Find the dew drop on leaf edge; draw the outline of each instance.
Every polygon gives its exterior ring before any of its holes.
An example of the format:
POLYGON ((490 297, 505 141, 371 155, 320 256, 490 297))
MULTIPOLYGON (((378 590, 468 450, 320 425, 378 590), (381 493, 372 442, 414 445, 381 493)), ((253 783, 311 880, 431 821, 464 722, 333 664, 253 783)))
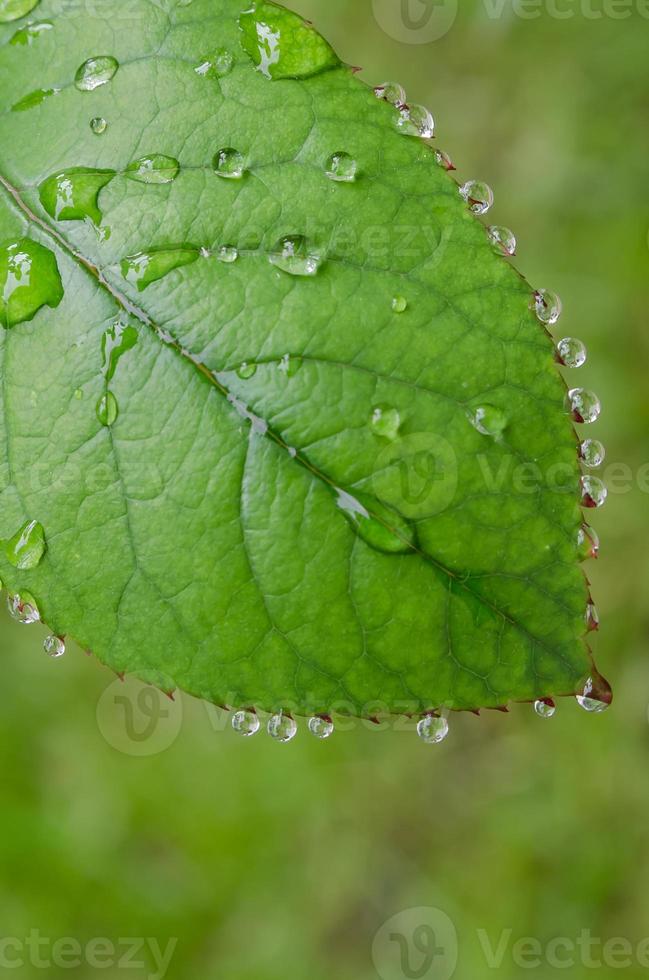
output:
POLYGON ((396 122, 397 128, 403 135, 417 137, 424 139, 432 139, 435 132, 435 124, 433 116, 426 107, 419 105, 404 105, 400 107, 396 122))
POLYGON ((45 653, 53 659, 57 659, 63 656, 66 650, 65 643, 60 637, 53 635, 49 635, 44 641, 43 645, 45 653))
POLYGON ((534 710, 538 716, 544 719, 550 719, 556 714, 556 705, 552 699, 540 699, 534 702, 534 710))
POLYGON ((398 83, 390 82, 386 82, 375 87, 374 92, 375 96, 379 99, 385 101, 394 106, 398 107, 405 104, 407 100, 406 90, 398 83))
POLYGON ((606 451, 604 446, 600 441, 593 439, 587 439, 581 443, 579 453, 581 461, 589 468, 594 469, 598 468, 604 463, 606 456, 606 451))
POLYGON ((580 388, 569 389, 566 398, 566 408, 569 413, 576 422, 582 424, 590 424, 596 421, 599 417, 601 413, 601 405, 599 399, 595 393, 586 389, 580 388))
POLYGON ((587 358, 587 351, 583 342, 576 338, 567 337, 560 340, 557 345, 557 355, 561 363, 567 368, 571 368, 575 369, 585 365, 587 358))
POLYGON ((332 720, 329 716, 319 715, 311 717, 308 722, 308 730, 314 737, 320 740, 325 740, 331 737, 334 731, 334 724, 332 720))
POLYGON ((267 732, 273 739, 281 743, 286 743, 291 741, 297 733, 297 724, 293 718, 283 712, 278 712, 270 717, 267 724, 267 732))
POLYGON ((234 731, 238 734, 244 737, 251 737, 259 732, 261 724, 256 712, 249 710, 239 710, 234 713, 231 724, 234 731))
POLYGON ((497 253, 506 257, 512 257, 516 254, 517 242, 516 237, 511 230, 503 226, 494 226, 489 227, 487 231, 488 237, 494 249, 497 253))
POLYGON ((563 306, 560 297, 555 293, 546 289, 540 289, 534 295, 534 304, 537 317, 541 323, 547 326, 552 326, 557 323, 562 313, 563 306))
POLYGON ((465 183, 459 189, 459 193, 466 202, 471 212, 477 215, 484 215, 490 210, 494 202, 494 195, 489 185, 481 181, 472 180, 465 183))
POLYGON ((428 714, 419 720, 417 727, 417 735, 427 744, 438 744, 444 741, 448 735, 449 731, 449 725, 446 718, 431 714, 428 714))

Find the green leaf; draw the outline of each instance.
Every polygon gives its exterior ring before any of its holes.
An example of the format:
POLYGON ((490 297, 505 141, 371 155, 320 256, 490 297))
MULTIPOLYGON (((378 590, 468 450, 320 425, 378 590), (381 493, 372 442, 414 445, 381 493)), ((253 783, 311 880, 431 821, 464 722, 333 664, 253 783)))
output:
MULTIPOLYGON (((489 236, 475 215, 487 191, 480 184, 460 193, 446 166, 414 132, 430 133, 433 119, 419 106, 408 110, 376 96, 298 16, 268 2, 242 13, 238 1, 108 0, 92 12, 42 0, 36 15, 53 28, 25 35, 24 22, 0 26, 0 281, 4 329, 0 329, 0 534, 7 543, 30 521, 44 528, 43 551, 34 567, 20 568, 0 552, 0 577, 13 594, 32 594, 54 635, 71 637, 117 671, 130 671, 169 690, 176 686, 217 703, 327 714, 336 708, 356 714, 478 708, 579 692, 592 669, 586 637, 589 592, 580 562, 593 548, 582 523, 578 445, 546 322, 556 318, 551 296, 535 293, 502 256, 512 243, 504 228, 489 236), (36 88, 56 94, 15 113, 36 88)), ((3 0, 0 21, 19 17, 30 5, 3 0)))

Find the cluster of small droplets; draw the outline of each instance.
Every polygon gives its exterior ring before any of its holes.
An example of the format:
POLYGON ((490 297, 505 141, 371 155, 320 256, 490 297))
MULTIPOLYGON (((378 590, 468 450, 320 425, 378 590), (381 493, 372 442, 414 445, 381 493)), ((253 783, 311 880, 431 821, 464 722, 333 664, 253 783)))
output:
POLYGON ((417 725, 417 735, 427 744, 438 744, 445 740, 449 732, 449 724, 445 717, 430 713, 420 719, 417 725))
MULTIPOLYGON (((271 716, 267 723, 267 732, 272 738, 280 743, 291 742, 297 733, 297 724, 291 716, 283 711, 279 711, 271 716)), ((243 737, 251 737, 261 731, 261 722, 255 710, 250 708, 236 711, 233 715, 231 724, 234 731, 243 737)), ((334 731, 334 721, 327 715, 315 715, 310 718, 307 726, 310 733, 319 740, 325 740, 331 737, 334 731)))
POLYGON ((556 712, 556 707, 555 702, 551 699, 547 698, 535 701, 534 706, 534 710, 538 716, 544 719, 549 719, 553 717, 556 712))

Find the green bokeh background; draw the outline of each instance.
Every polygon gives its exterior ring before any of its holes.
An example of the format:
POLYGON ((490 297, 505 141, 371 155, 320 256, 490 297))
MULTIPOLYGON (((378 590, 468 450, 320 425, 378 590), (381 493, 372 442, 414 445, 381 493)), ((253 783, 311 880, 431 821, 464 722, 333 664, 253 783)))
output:
MULTIPOLYGON (((574 940, 585 929, 603 941, 622 936, 634 946, 649 935, 647 816, 649 808, 648 512, 649 493, 648 270, 649 205, 646 173, 649 150, 646 4, 562 0, 558 7, 574 16, 557 19, 540 3, 538 19, 522 19, 506 2, 501 16, 487 16, 498 4, 466 0, 447 35, 430 44, 405 44, 380 29, 370 0, 296 0, 290 5, 309 17, 371 84, 394 78, 437 116, 438 144, 455 158, 461 178, 485 178, 497 192, 493 219, 518 231, 518 266, 534 284, 559 290, 566 306, 561 330, 586 340, 591 357, 578 380, 600 393, 605 411, 594 429, 608 447, 609 502, 593 521, 602 536, 601 558, 589 568, 603 624, 595 643, 598 665, 615 687, 616 705, 605 715, 591 718, 567 701, 549 723, 519 705, 506 715, 452 717, 452 732, 444 746, 426 748, 411 731, 370 731, 360 726, 321 745, 303 732, 289 747, 235 737, 221 716, 188 699, 154 709, 170 712, 147 742, 128 741, 112 675, 74 648, 59 662, 42 654, 43 628, 17 626, 0 612, 4 696, 0 724, 0 933, 24 940, 34 928, 48 938, 151 937, 179 940, 168 978, 405 980, 408 976, 389 959, 372 959, 372 938, 387 918, 415 906, 443 908, 458 930, 460 980, 496 974, 506 980, 522 975, 509 950, 495 972, 484 960, 478 929, 496 946, 504 930, 545 943, 561 936, 574 940), (155 753, 135 758, 133 747, 155 753)), ((7 972, 16 977, 123 977, 125 970, 28 966, 7 972)), ((559 971, 546 964, 525 972, 537 977, 594 975, 577 961, 571 969, 559 971)), ((648 972, 637 963, 618 972, 631 979, 648 972)), ((137 706, 138 686, 127 683, 121 692, 137 706)), ((446 979, 434 966, 424 980, 446 979)), ((126 973, 145 977, 154 966, 126 973)), ((599 975, 618 975, 610 964, 599 975)))

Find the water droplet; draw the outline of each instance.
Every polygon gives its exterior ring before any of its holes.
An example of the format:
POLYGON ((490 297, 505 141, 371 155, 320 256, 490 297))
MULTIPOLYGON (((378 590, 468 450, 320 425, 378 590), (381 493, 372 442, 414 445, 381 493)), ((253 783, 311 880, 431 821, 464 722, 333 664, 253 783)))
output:
POLYGON ((420 105, 403 105, 399 110, 399 114, 396 120, 397 128, 405 135, 419 137, 425 139, 432 139, 435 131, 435 124, 433 116, 428 109, 420 105))
POLYGON ((406 90, 400 84, 391 82, 387 82, 375 87, 374 92, 376 97, 389 103, 397 107, 404 105, 407 100, 406 90))
POLYGON ((267 728, 268 734, 277 741, 281 743, 286 743, 291 741, 297 733, 297 724, 293 718, 283 712, 272 715, 268 721, 267 728))
POLYGON ((470 422, 481 434, 496 437, 500 437, 507 426, 509 421, 505 412, 501 409, 495 406, 484 404, 477 407, 469 411, 468 416, 470 422))
POLYGON ((32 91, 12 106, 12 112, 20 112, 29 110, 43 103, 48 98, 59 94, 60 90, 55 88, 42 89, 32 91))
POLYGON ((317 273, 322 261, 320 256, 311 249, 305 237, 298 235, 291 235, 280 239, 276 245, 274 250, 269 256, 269 261, 284 272, 297 276, 313 276, 317 273))
POLYGON ((73 168, 51 175, 39 185, 39 194, 41 203, 50 216, 60 221, 89 219, 96 225, 101 224, 102 214, 98 204, 99 193, 115 177, 115 170, 94 170, 86 168, 73 168))
POLYGON ((231 146, 218 151, 214 157, 213 163, 213 167, 218 176, 228 179, 241 179, 245 172, 245 164, 243 154, 231 146))
POLYGON ((38 566, 46 550, 45 533, 42 525, 34 520, 25 522, 15 535, 6 542, 4 550, 8 560, 16 568, 20 570, 29 570, 38 566))
POLYGON ((202 59, 199 65, 194 68, 195 72, 202 77, 221 79, 230 73, 234 65, 234 57, 226 48, 220 48, 215 52, 213 56, 209 56, 202 59))
POLYGON ((601 405, 597 395, 592 392, 582 388, 576 388, 569 391, 566 398, 566 406, 569 413, 576 422, 588 424, 594 422, 599 418, 601 411, 601 405))
POLYGON ((326 740, 334 733, 334 724, 331 718, 327 716, 314 716, 309 719, 308 726, 309 732, 317 738, 321 740, 326 740))
POLYGON ((113 56, 96 56, 89 59, 79 67, 75 75, 75 86, 82 91, 92 91, 110 81, 116 73, 119 67, 118 61, 113 56))
POLYGON ((326 176, 334 181, 341 182, 355 182, 358 169, 357 161, 351 155, 344 151, 337 151, 330 156, 325 166, 326 176))
POLYGON ((408 302, 406 298, 402 296, 397 296, 392 299, 392 308, 394 312, 400 314, 406 311, 408 307, 408 302))
POLYGON ((102 425, 108 427, 114 424, 117 419, 119 412, 117 400, 111 391, 106 391, 98 401, 96 409, 97 418, 102 425))
POLYGON ((431 714, 427 714, 417 723, 417 734, 426 744, 438 744, 444 741, 448 735, 449 731, 448 719, 431 714))
POLYGON ((253 362, 243 362, 237 370, 237 376, 243 380, 251 379, 256 374, 257 368, 257 364, 253 362))
POLYGON ((278 366, 279 370, 288 378, 294 377, 300 369, 302 365, 302 358, 293 356, 286 354, 280 359, 278 366))
POLYGON ((557 323, 561 315, 563 307, 562 302, 559 296, 549 290, 541 289, 534 294, 534 304, 537 317, 545 326, 551 326, 557 323))
POLYGON ((398 437, 401 421, 400 414, 396 408, 384 405, 379 405, 373 411, 371 417, 371 426, 376 435, 386 438, 392 441, 398 437))
POLYGON ((104 333, 102 337, 102 348, 103 370, 107 382, 111 381, 114 376, 119 360, 125 353, 136 345, 138 338, 138 332, 136 328, 120 319, 111 325, 104 333))
POLYGON ((199 258, 200 252, 196 247, 179 245, 142 252, 124 258, 121 262, 121 271, 124 278, 137 287, 138 291, 143 291, 152 283, 158 281, 174 270, 194 262, 199 258))
POLYGON ((577 540, 578 555, 581 560, 585 560, 589 558, 597 559, 599 555, 600 541, 599 536, 595 530, 587 524, 583 524, 579 530, 577 540))
POLYGON ((90 122, 90 127, 92 131, 95 135, 101 135, 105 133, 108 127, 108 124, 105 118, 101 117, 94 117, 90 122))
POLYGON ((14 620, 23 625, 29 625, 40 621, 40 613, 36 602, 33 596, 28 592, 21 592, 23 593, 12 595, 8 595, 7 600, 9 613, 14 620))
POLYGON ((23 322, 31 320, 41 307, 45 305, 56 308, 63 298, 63 288, 54 252, 29 238, 23 238, 9 244, 0 245, 0 323, 6 327, 11 327, 23 322))
POLYGON ((37 5, 40 0, 0 0, 0 23, 6 23, 14 21, 30 13, 37 5))
POLYGON ((177 160, 166 155, 157 154, 143 157, 130 163, 125 170, 125 176, 130 179, 147 184, 164 184, 173 182, 179 173, 180 166, 177 160))
POLYGON ((602 443, 597 440, 591 439, 587 439, 580 445, 580 458, 586 467, 593 469, 600 467, 606 459, 606 450, 602 443))
POLYGON ((31 46, 41 35, 53 29, 53 23, 46 21, 28 24, 19 30, 12 36, 10 43, 12 45, 31 46))
POLYGON ((43 645, 46 654, 55 659, 62 657, 65 653, 66 647, 64 641, 60 637, 53 635, 46 637, 43 645))
POLYGON ((440 150, 434 150, 434 158, 438 166, 442 167, 445 170, 450 172, 456 170, 456 168, 448 153, 440 150))
POLYGON ((541 699, 534 702, 534 709, 536 714, 545 719, 550 719, 556 714, 556 705, 552 699, 541 699))
POLYGON ((391 554, 404 554, 411 553, 415 544, 415 533, 411 525, 396 511, 382 504, 376 499, 363 494, 353 495, 338 489, 337 506, 341 509, 354 530, 361 539, 376 550, 391 554))
POLYGON ((587 628, 588 632, 594 632, 599 630, 600 626, 600 620, 598 610, 591 598, 588 603, 585 618, 587 628))
POLYGON ((596 714, 602 713, 610 707, 612 696, 610 687, 606 681, 597 675, 588 679, 581 694, 577 695, 576 699, 581 708, 589 713, 596 714))
POLYGON ((232 717, 232 728, 236 733, 245 737, 249 737, 255 735, 260 730, 261 724, 256 712, 249 710, 238 710, 232 717))
POLYGON ((268 79, 305 78, 339 65, 340 61, 331 47, 314 29, 295 13, 265 0, 255 0, 251 8, 243 12, 239 17, 240 39, 243 48, 263 75, 268 79))
POLYGON ((494 202, 493 190, 486 183, 479 181, 469 181, 459 188, 460 194, 467 203, 471 212, 477 215, 484 215, 489 211, 494 202))
POLYGON ((217 252, 217 257, 220 262, 227 264, 231 264, 237 261, 239 253, 236 247, 228 245, 222 245, 217 252))
POLYGON ((499 253, 507 257, 511 257, 516 254, 517 242, 516 237, 511 230, 503 226, 490 226, 487 231, 488 236, 495 250, 499 253))
POLYGON ((599 478, 589 475, 585 475, 581 477, 582 495, 582 506, 589 508, 598 508, 604 505, 608 495, 608 491, 605 485, 599 478))
POLYGON ((579 340, 575 338, 564 338, 557 343, 557 354, 560 361, 566 368, 578 368, 584 365, 587 359, 587 351, 585 345, 579 340))

